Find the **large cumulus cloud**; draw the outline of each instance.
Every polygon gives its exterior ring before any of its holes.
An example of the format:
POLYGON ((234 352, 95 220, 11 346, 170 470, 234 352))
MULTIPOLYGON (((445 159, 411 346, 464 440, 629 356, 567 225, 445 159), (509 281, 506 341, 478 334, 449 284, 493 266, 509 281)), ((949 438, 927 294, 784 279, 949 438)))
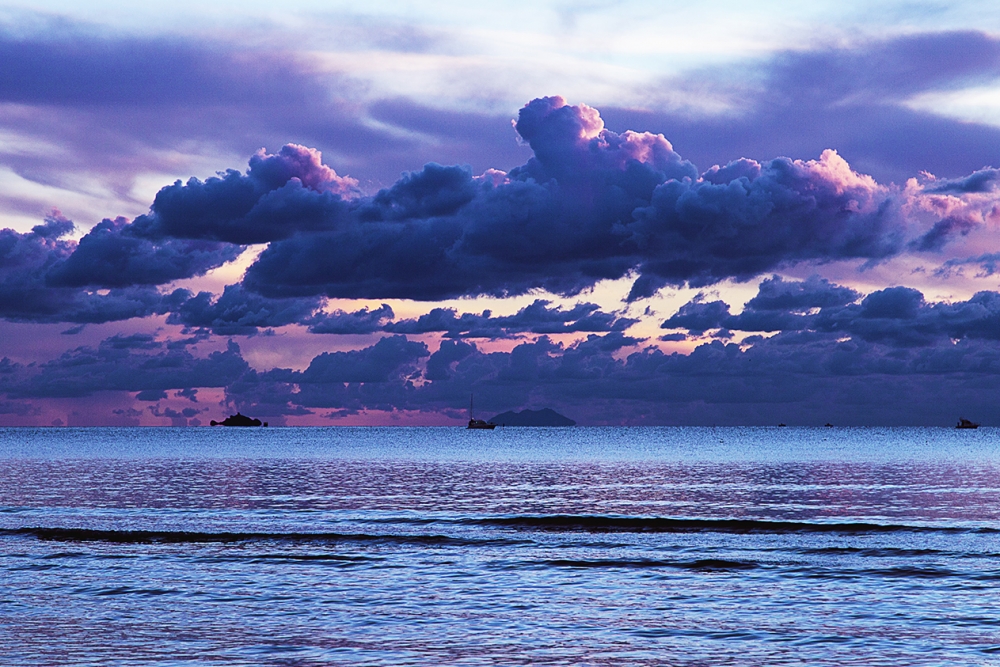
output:
POLYGON ((983 223, 980 209, 939 215, 910 201, 922 191, 884 186, 853 170, 835 151, 825 150, 817 160, 776 159, 761 163, 744 159, 700 173, 660 134, 607 131, 597 111, 585 105, 573 106, 556 97, 534 100, 521 110, 515 127, 534 152, 534 157, 502 178, 475 178, 468 169, 428 165, 372 198, 354 201, 351 214, 319 233, 294 236, 272 243, 247 272, 246 287, 272 297, 322 294, 335 297, 438 299, 477 294, 512 295, 539 288, 572 295, 600 280, 638 272, 631 299, 646 297, 665 284, 705 285, 731 278, 745 280, 790 264, 854 259, 878 261, 906 251, 934 251, 983 223))
MULTIPOLYGON (((904 252, 938 252, 954 240, 981 228, 997 208, 990 169, 984 169, 964 179, 911 181, 905 187, 887 186, 853 170, 835 151, 825 150, 817 160, 740 160, 699 173, 661 134, 608 131, 596 109, 551 97, 533 100, 520 111, 515 128, 535 156, 507 174, 495 171, 476 177, 468 167, 429 164, 369 198, 358 193, 355 182, 324 165, 318 151, 290 143, 273 155, 262 151, 252 157, 246 174, 232 170, 213 178, 172 184, 159 191, 148 213, 131 222, 121 219, 102 221, 75 246, 35 234, 36 243, 56 244, 45 257, 44 284, 54 289, 134 289, 201 275, 237 257, 247 243, 269 243, 242 279, 242 296, 256 294, 287 315, 239 324, 230 333, 297 320, 319 331, 318 320, 306 321, 319 298, 404 298, 429 301, 475 295, 509 296, 540 289, 573 296, 601 280, 636 275, 629 300, 647 297, 664 285, 707 285, 727 279, 744 280, 794 264, 850 260, 876 262, 904 252)), ((221 332, 222 320, 196 314, 194 301, 174 322, 204 322, 221 332)))
POLYGON ((138 217, 131 228, 135 236, 157 239, 166 238, 221 241, 237 244, 263 243, 288 237, 299 231, 316 231, 333 227, 347 214, 347 206, 339 196, 352 192, 357 184, 355 180, 337 175, 335 171, 322 163, 319 151, 288 143, 274 156, 262 150, 252 157, 246 174, 231 170, 203 182, 193 177, 185 185, 179 181, 158 191, 148 215, 138 217))

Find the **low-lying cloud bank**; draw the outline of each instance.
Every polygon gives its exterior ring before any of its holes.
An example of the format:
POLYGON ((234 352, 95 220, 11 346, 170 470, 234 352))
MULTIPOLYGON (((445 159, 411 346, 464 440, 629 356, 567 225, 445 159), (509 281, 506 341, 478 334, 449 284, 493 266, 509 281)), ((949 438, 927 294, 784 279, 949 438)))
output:
MULTIPOLYGON (((566 346, 543 336, 520 343, 507 352, 486 350, 470 340, 444 339, 433 353, 427 344, 396 333, 358 350, 319 353, 303 370, 279 368, 261 372, 250 368, 235 341, 224 350, 198 357, 192 350, 197 340, 168 343, 150 335, 115 336, 94 347, 81 347, 46 363, 29 366, 0 360, 0 384, 6 421, 30 421, 45 400, 129 391, 178 424, 187 417, 159 402, 172 396, 194 410, 199 388, 221 388, 228 408, 280 423, 303 416, 320 421, 377 412, 382 420, 407 413, 425 413, 460 420, 471 392, 484 412, 538 404, 553 407, 584 424, 854 424, 949 424, 961 414, 989 423, 1000 423, 994 388, 1000 369, 1000 293, 985 291, 961 303, 928 303, 917 290, 897 287, 862 296, 853 290, 818 278, 795 282, 775 277, 765 280, 740 314, 732 316, 728 303, 694 300, 662 324, 677 331, 670 340, 693 338, 698 344, 690 353, 670 352, 618 331, 592 335, 566 346), (735 331, 778 333, 736 337, 735 331)), ((548 312, 544 304, 534 304, 521 313, 548 312)))

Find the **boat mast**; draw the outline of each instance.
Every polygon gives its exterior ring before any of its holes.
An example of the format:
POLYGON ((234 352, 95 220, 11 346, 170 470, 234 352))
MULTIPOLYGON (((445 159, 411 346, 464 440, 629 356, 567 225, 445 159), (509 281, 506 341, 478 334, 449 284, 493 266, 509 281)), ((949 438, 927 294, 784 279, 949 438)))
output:
POLYGON ((474 395, 470 393, 470 408, 469 415, 470 421, 472 421, 474 417, 473 416, 474 412, 473 409, 474 395))

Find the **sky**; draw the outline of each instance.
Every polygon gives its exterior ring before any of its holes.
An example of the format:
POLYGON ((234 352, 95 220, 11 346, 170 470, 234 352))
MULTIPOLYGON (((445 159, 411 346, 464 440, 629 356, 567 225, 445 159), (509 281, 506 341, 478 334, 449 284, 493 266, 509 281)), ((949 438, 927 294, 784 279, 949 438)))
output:
POLYGON ((0 426, 201 425, 239 411, 275 425, 460 425, 474 394, 478 417, 548 406, 584 425, 951 425, 960 417, 1000 425, 1000 6, 989 2, 626 2, 301 2, 292 10, 261 2, 62 2, 0 3, 0 426))

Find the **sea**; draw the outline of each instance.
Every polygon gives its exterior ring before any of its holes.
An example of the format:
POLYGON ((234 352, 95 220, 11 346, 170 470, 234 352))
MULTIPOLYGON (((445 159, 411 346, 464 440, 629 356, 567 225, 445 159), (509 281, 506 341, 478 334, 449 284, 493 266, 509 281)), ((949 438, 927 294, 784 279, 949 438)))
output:
POLYGON ((500 428, 488 432, 453 428, 200 428, 0 428, 0 665, 308 666, 583 665, 633 666, 801 665, 1000 665, 1000 428, 500 428))

